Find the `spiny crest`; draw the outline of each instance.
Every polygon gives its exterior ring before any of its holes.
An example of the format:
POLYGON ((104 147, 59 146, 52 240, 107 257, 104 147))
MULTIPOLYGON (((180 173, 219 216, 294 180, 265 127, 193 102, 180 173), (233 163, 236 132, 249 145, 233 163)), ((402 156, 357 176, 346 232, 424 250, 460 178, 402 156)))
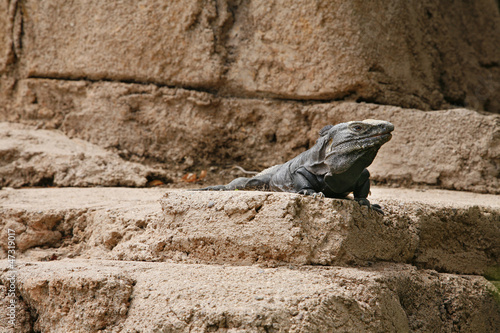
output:
POLYGON ((322 128, 319 132, 319 135, 322 136, 326 135, 328 132, 334 125, 326 125, 326 126, 322 128))

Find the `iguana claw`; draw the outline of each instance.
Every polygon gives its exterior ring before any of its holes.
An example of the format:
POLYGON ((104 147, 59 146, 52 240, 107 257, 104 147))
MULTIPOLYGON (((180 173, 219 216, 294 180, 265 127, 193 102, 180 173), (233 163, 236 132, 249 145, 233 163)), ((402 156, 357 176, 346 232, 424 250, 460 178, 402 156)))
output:
POLYGON ((308 196, 312 196, 315 199, 321 199, 325 197, 324 193, 320 192, 315 192, 314 190, 308 189, 304 189, 300 191, 297 193, 308 196))
POLYGON ((380 205, 376 204, 371 204, 370 207, 372 209, 378 213, 381 213, 379 214, 385 215, 385 214, 380 205))
POLYGON ((355 199, 360 205, 365 206, 371 209, 372 209, 378 213, 384 215, 384 213, 380 205, 376 204, 370 204, 369 200, 365 198, 355 198, 355 199))

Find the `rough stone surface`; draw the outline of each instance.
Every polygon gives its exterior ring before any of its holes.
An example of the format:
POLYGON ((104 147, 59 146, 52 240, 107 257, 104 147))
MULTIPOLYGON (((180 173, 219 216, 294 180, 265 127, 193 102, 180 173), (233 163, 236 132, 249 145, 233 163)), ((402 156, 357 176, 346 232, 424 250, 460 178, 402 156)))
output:
POLYGON ((41 130, 20 124, 0 123, 0 186, 20 187, 27 186, 146 186, 148 176, 154 174, 154 170, 140 164, 125 161, 117 155, 82 140, 69 138, 59 131, 41 130))
MULTIPOLYGON (((2 274, 0 289, 0 306, 3 310, 3 314, 0 318, 0 331, 7 333, 26 332, 32 331, 32 323, 30 309, 23 300, 12 296, 11 292, 9 292, 11 284, 12 286, 12 291, 16 289, 17 281, 12 277, 12 273, 10 271, 6 274, 2 274), (15 324, 11 325, 13 321, 15 324)), ((2 271, 6 266, 2 266, 2 271)))
POLYGON ((120 1, 116 3, 0 0, 0 120, 22 124, 0 123, 0 186, 12 186, 0 190, 0 240, 15 232, 17 272, 9 269, 7 241, 0 241, 0 256, 7 265, 0 268, 0 332, 134 332, 138 331, 171 332, 496 332, 500 326, 500 196, 435 190, 428 187, 500 194, 500 116, 468 110, 500 112, 500 12, 497 0, 456 3, 448 1, 321 1, 259 0, 120 1), (286 193, 248 192, 205 193, 158 189, 92 188, 48 188, 13 190, 20 186, 144 186, 149 179, 177 180, 188 172, 206 174, 203 180, 181 186, 191 188, 226 182, 242 174, 234 166, 257 171, 288 160, 313 145, 319 129, 327 124, 366 118, 386 119, 396 125, 393 140, 382 148, 370 170, 374 181, 388 185, 427 188, 416 190, 372 187, 372 201, 382 205, 386 213, 383 217, 350 200, 319 200, 286 193), (17 291, 15 328, 7 318, 13 285, 17 291), (161 163, 162 172, 145 165, 161 163))
POLYGON ((15 34, 20 71, 18 79, 30 77, 103 80, 153 83, 179 87, 207 89, 234 96, 263 96, 296 99, 343 99, 373 101, 378 103, 425 109, 449 108, 453 105, 466 106, 479 110, 500 111, 500 56, 497 49, 500 44, 500 13, 494 0, 485 0, 457 4, 429 1, 410 3, 403 1, 346 2, 342 1, 306 1, 298 4, 290 0, 215 1, 163 2, 155 0, 137 2, 69 4, 58 0, 40 2, 31 0, 18 3, 17 21, 22 22, 22 34, 15 34))
POLYGON ((127 313, 134 283, 132 279, 115 274, 97 276, 92 270, 84 269, 75 276, 71 276, 71 271, 67 270, 62 274, 52 275, 49 280, 46 275, 41 278, 28 272, 27 277, 18 279, 19 289, 25 302, 32 308, 37 309, 38 317, 33 326, 34 331, 63 331, 80 330, 88 332, 102 330, 125 318, 127 313))
POLYGON ((220 37, 219 32, 226 19, 223 12, 217 10, 216 1, 174 1, 168 2, 153 0, 144 1, 77 3, 68 4, 64 1, 26 1, 22 3, 24 33, 22 39, 23 46, 21 60, 25 67, 26 75, 32 77, 63 78, 68 79, 81 78, 144 82, 194 87, 212 87, 217 85, 221 75, 223 58, 217 53, 217 41, 220 37))
MULTIPOLYGON (((424 332, 435 331, 458 332, 493 332, 500 323, 500 306, 494 300, 495 291, 483 277, 459 276, 419 270, 407 265, 384 264, 365 269, 349 268, 304 267, 300 269, 193 265, 158 263, 141 263, 105 261, 65 260, 52 262, 19 263, 17 279, 19 288, 18 293, 31 312, 30 329, 19 327, 18 332, 40 331, 45 332, 91 331, 104 330, 108 332, 147 331, 187 332, 191 331, 208 332, 214 330, 237 332, 321 332, 337 330, 347 332, 424 332)), ((7 272, 3 271, 1 278, 5 284, 7 272)))
POLYGON ((439 108, 445 105, 467 105, 478 109, 499 110, 500 72, 498 47, 500 43, 500 16, 495 1, 477 1, 472 4, 453 5, 449 3, 428 1, 413 3, 398 1, 347 2, 343 1, 306 1, 299 4, 291 0, 254 0, 241 3, 236 13, 234 24, 228 35, 229 57, 232 62, 227 75, 228 87, 234 94, 240 90, 252 94, 268 94, 282 97, 311 99, 351 97, 380 103, 424 109, 439 108))
POLYGON ((471 274, 482 274, 490 267, 500 265, 500 211, 473 206, 469 207, 410 204, 400 200, 371 200, 381 204, 387 212, 384 217, 359 205, 353 201, 326 199, 319 201, 299 195, 250 192, 226 193, 215 192, 195 193, 176 191, 168 193, 161 201, 165 220, 153 227, 154 231, 165 235, 162 241, 150 243, 154 254, 176 250, 208 261, 242 263, 283 261, 298 264, 342 265, 363 264, 372 261, 412 262, 422 267, 444 271, 471 274))
POLYGON ((12 42, 11 35, 11 21, 9 15, 9 0, 0 0, 0 75, 6 70, 6 66, 9 60, 10 56, 12 42))
POLYGON ((0 195, 2 230, 0 237, 6 237, 8 228, 16 231, 18 249, 24 257, 45 260, 63 257, 75 257, 128 260, 225 263, 246 265, 256 263, 268 266, 291 264, 349 265, 383 261, 412 263, 420 267, 465 274, 483 274, 500 263, 500 208, 498 196, 441 191, 418 192, 407 190, 393 190, 375 189, 371 201, 380 203, 387 213, 384 217, 352 201, 327 199, 318 200, 294 194, 261 192, 192 192, 172 190, 159 202, 165 191, 161 189, 75 189, 60 189, 2 190, 0 195), (420 202, 424 196, 430 202, 420 202), (432 197, 441 201, 434 204, 432 197))
POLYGON ((56 80, 31 80, 19 82, 19 109, 7 117, 12 121, 22 121, 44 127, 59 128, 69 136, 87 140, 102 147, 115 148, 120 155, 133 160, 147 158, 165 163, 168 169, 194 169, 198 171, 212 164, 242 163, 245 168, 257 167, 261 168, 299 153, 308 142, 305 133, 308 127, 305 119, 301 115, 300 106, 292 103, 255 100, 218 98, 211 94, 180 89, 159 88, 152 85, 136 85, 116 83, 101 83, 91 84, 83 81, 71 82, 56 80), (282 144, 287 156, 274 156, 269 152, 276 143, 282 144))
MULTIPOLYGON (((176 178, 175 172, 196 171, 209 168, 213 165, 228 169, 237 164, 248 170, 259 170, 288 160, 314 144, 322 127, 331 123, 372 118, 391 121, 396 127, 392 141, 383 146, 370 169, 376 181, 404 185, 424 185, 459 190, 500 193, 500 180, 498 176, 498 166, 500 162, 500 115, 482 115, 471 110, 459 109, 430 112, 371 104, 338 102, 307 104, 289 101, 223 98, 207 93, 157 87, 152 85, 135 85, 115 83, 95 83, 32 79, 19 82, 18 108, 5 118, 11 121, 20 121, 46 128, 59 128, 69 136, 87 140, 102 147, 111 148, 127 159, 139 161, 144 158, 164 163, 172 178, 176 178)), ((209 174, 207 179, 211 184, 228 181, 238 175, 232 174, 221 177, 214 172, 209 174)))

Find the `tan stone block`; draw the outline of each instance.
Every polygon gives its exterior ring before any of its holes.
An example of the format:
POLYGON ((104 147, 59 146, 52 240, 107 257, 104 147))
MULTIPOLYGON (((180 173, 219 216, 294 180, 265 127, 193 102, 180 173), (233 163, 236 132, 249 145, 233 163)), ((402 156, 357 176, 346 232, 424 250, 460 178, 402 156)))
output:
POLYGON ((233 49, 234 58, 227 75, 230 89, 239 90, 251 94, 265 94, 291 98, 315 99, 328 98, 344 98, 359 89, 367 89, 370 81, 365 74, 367 67, 363 54, 363 46, 356 22, 352 20, 353 13, 351 5, 337 1, 307 1, 299 4, 293 1, 250 1, 239 9, 234 26, 229 33, 228 43, 233 49))
POLYGON ((73 266, 74 271, 66 270, 65 274, 55 273, 49 278, 43 278, 45 271, 41 271, 38 267, 26 275, 18 272, 17 279, 18 294, 22 296, 23 301, 32 309, 44 309, 43 312, 39 312, 36 320, 32 322, 33 330, 58 332, 69 331, 98 331, 115 324, 126 317, 133 289, 134 281, 130 278, 114 274, 101 274, 73 266))
POLYGON ((216 50, 218 37, 216 31, 225 19, 212 1, 163 1, 81 2, 69 3, 58 0, 49 1, 27 1, 23 3, 23 62, 25 66, 26 75, 34 77, 104 80, 143 82, 192 87, 212 87, 218 84, 221 73, 222 59, 216 50))
POLYGON ((416 3, 374 1, 370 2, 306 1, 299 4, 290 0, 263 1, 255 0, 239 3, 200 1, 171 1, 166 5, 156 0, 136 2, 63 4, 61 0, 22 2, 18 20, 22 19, 23 35, 19 48, 23 71, 21 77, 105 80, 146 83, 210 90, 233 96, 262 96, 304 100, 326 100, 343 99, 358 100, 423 109, 434 109, 464 106, 495 112, 499 110, 500 77, 498 47, 500 39, 500 15, 494 0, 484 0, 450 6, 446 4, 427 1, 416 3), (481 18, 468 21, 467 17, 481 18))
POLYGON ((0 0, 0 74, 2 74, 5 70, 10 58, 12 49, 12 22, 9 11, 9 0, 0 0))
MULTIPOLYGON (((71 137, 78 137, 103 147, 116 147, 124 155, 164 162, 168 170, 182 171, 188 169, 198 172, 214 165, 228 169, 237 164, 248 170, 260 171, 267 167, 285 162, 313 145, 321 128, 328 124, 371 118, 390 121, 395 124, 393 140, 382 147, 370 170, 375 180, 400 186, 423 185, 450 189, 492 193, 500 193, 497 162, 500 157, 499 143, 500 119, 498 115, 487 115, 465 109, 458 109, 427 112, 384 105, 342 102, 322 103, 306 103, 260 99, 222 98, 208 93, 157 87, 153 85, 136 85, 117 83, 93 83, 30 79, 19 82, 17 114, 22 120, 41 127, 57 126, 71 137)), ((230 180, 238 174, 222 177, 209 171, 207 181, 212 183, 230 180)))
MULTIPOLYGON (((155 173, 162 174, 161 170, 154 170, 141 164, 125 161, 117 155, 82 140, 68 138, 62 132, 47 130, 38 130, 32 127, 20 124, 0 123, 0 157, 2 161, 0 165, 0 186, 20 187, 27 186, 145 186, 148 181, 148 176, 155 173)), ((33 241, 44 237, 34 235, 33 241)))
POLYGON ((300 104, 285 102, 222 98, 207 93, 179 89, 159 88, 153 85, 140 85, 106 82, 89 84, 82 81, 70 82, 59 80, 48 80, 30 79, 19 82, 18 104, 22 106, 16 110, 22 120, 43 127, 60 118, 58 127, 70 136, 88 140, 102 147, 115 147, 123 151, 125 155, 152 158, 169 165, 167 169, 178 170, 182 168, 207 168, 209 163, 228 161, 232 164, 238 163, 247 168, 262 168, 299 153, 307 143, 306 133, 307 127, 306 119, 301 115, 300 104), (52 119, 40 118, 39 111, 42 107, 55 111, 52 119), (285 147, 282 154, 272 148, 277 142, 285 147))
POLYGON ((360 206, 352 200, 316 199, 295 194, 281 193, 236 191, 224 192, 190 192, 182 190, 169 190, 165 196, 165 189, 92 188, 85 189, 64 188, 58 189, 0 190, 0 203, 3 209, 0 215, 0 237, 6 237, 8 228, 15 230, 20 255, 24 258, 81 257, 85 258, 195 263, 252 264, 257 263, 264 266, 297 265, 367 265, 381 261, 412 263, 422 268, 462 274, 484 274, 500 264, 500 227, 500 203, 496 195, 483 195, 453 191, 431 190, 424 192, 409 190, 374 188, 371 202, 380 204, 385 212, 384 216, 360 206), (34 242, 34 234, 39 234, 38 242, 34 242))
POLYGON ((292 0, 252 0, 238 7, 235 22, 228 34, 229 60, 230 64, 227 76, 229 93, 242 93, 254 96, 274 96, 295 99, 342 99, 347 98, 422 109, 449 108, 454 105, 499 112, 500 73, 498 69, 500 37, 500 14, 494 0, 488 0, 450 5, 442 2, 372 1, 305 1, 298 3, 292 0), (480 17, 483 19, 467 19, 471 17, 480 17))
POLYGON ((407 221, 396 217, 389 222, 384 220, 377 212, 360 209, 359 205, 353 201, 328 199, 316 200, 297 194, 240 191, 236 192, 193 192, 175 191, 168 192, 161 202, 165 220, 157 224, 156 231, 167 235, 168 240, 162 250, 166 252, 175 251, 208 261, 222 263, 226 262, 243 264, 288 262, 294 264, 340 265, 362 263, 372 260, 382 260, 402 262, 409 262, 417 246, 417 240, 410 231, 407 221))
MULTIPOLYGON (((500 308, 494 297, 498 295, 483 277, 459 276, 419 270, 407 265, 383 264, 371 268, 303 267, 298 269, 208 265, 197 265, 112 261, 65 260, 48 262, 20 262, 18 277, 19 293, 30 312, 38 314, 32 320, 34 330, 55 332, 108 330, 112 332, 160 330, 174 332, 222 330, 241 332, 275 331, 280 332, 427 332, 436 331, 459 332, 493 332, 500 323, 500 308)), ((2 273, 1 278, 6 285, 6 274, 2 273)))

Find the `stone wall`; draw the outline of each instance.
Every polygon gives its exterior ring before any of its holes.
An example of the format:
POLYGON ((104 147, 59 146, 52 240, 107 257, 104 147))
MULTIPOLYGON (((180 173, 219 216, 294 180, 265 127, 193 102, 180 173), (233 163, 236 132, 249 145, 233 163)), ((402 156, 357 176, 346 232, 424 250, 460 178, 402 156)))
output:
POLYGON ((18 82, 17 109, 10 114, 11 119, 28 123, 39 128, 60 129, 70 137, 85 140, 114 152, 125 159, 141 163, 153 161, 160 164, 170 179, 178 179, 187 171, 198 173, 202 170, 211 170, 205 180, 210 183, 226 182, 237 175, 230 173, 220 177, 218 171, 231 169, 236 164, 248 170, 259 170, 288 160, 314 144, 320 130, 325 124, 368 118, 391 120, 395 125, 394 138, 381 149, 370 170, 374 179, 379 182, 398 186, 421 185, 480 192, 500 193, 500 181, 498 177, 498 164, 500 160, 500 115, 483 115, 471 110, 461 109, 427 112, 419 110, 372 104, 345 102, 306 103, 294 101, 219 97, 210 93, 146 85, 102 82, 95 83, 40 79, 27 79, 18 82))
POLYGON ((144 163, 158 163, 175 180, 185 172, 195 172, 212 167, 207 183, 226 181, 235 175, 220 176, 217 171, 228 169, 236 164, 256 171, 288 159, 313 145, 318 129, 329 123, 370 117, 388 120, 397 124, 394 140, 383 149, 373 168, 374 177, 378 182, 402 185, 421 184, 453 189, 498 193, 499 117, 465 110, 500 112, 500 52, 500 14, 494 0, 476 1, 472 4, 397 1, 377 2, 308 1, 299 6, 292 1, 174 1, 167 4, 157 1, 128 1, 117 3, 69 3, 58 1, 4 1, 0 1, 0 120, 26 123, 41 128, 62 130, 68 137, 83 139, 119 154, 123 159, 144 163), (458 107, 463 109, 444 112, 420 112, 458 107))
POLYGON ((293 1, 175 1, 165 4, 161 1, 128 1, 117 3, 68 3, 60 0, 40 1, 4 1, 0 13, 4 28, 0 40, 4 46, 3 64, 17 58, 16 67, 21 69, 18 78, 34 78, 151 83, 165 86, 207 90, 233 96, 251 96, 284 98, 298 100, 327 100, 348 99, 423 109, 438 109, 453 106, 465 106, 499 113, 500 74, 498 46, 500 42, 500 15, 494 0, 482 0, 471 3, 386 1, 318 1, 307 1, 299 6, 293 1))
POLYGON ((500 18, 498 1, 418 1, 242 0, 122 1, 0 0, 0 261, 7 264, 0 268, 0 330, 7 332, 134 332, 138 331, 199 332, 496 332, 500 326, 500 294, 500 18), (226 182, 242 174, 235 166, 255 171, 286 161, 312 146, 324 125, 369 118, 394 122, 393 140, 382 147, 370 170, 373 180, 386 187, 371 186, 370 202, 382 205, 384 216, 349 199, 314 198, 291 193, 249 192, 187 192, 186 188, 226 182), (184 174, 207 175, 193 184, 180 181, 184 174), (15 301, 15 322, 5 315, 15 301))

